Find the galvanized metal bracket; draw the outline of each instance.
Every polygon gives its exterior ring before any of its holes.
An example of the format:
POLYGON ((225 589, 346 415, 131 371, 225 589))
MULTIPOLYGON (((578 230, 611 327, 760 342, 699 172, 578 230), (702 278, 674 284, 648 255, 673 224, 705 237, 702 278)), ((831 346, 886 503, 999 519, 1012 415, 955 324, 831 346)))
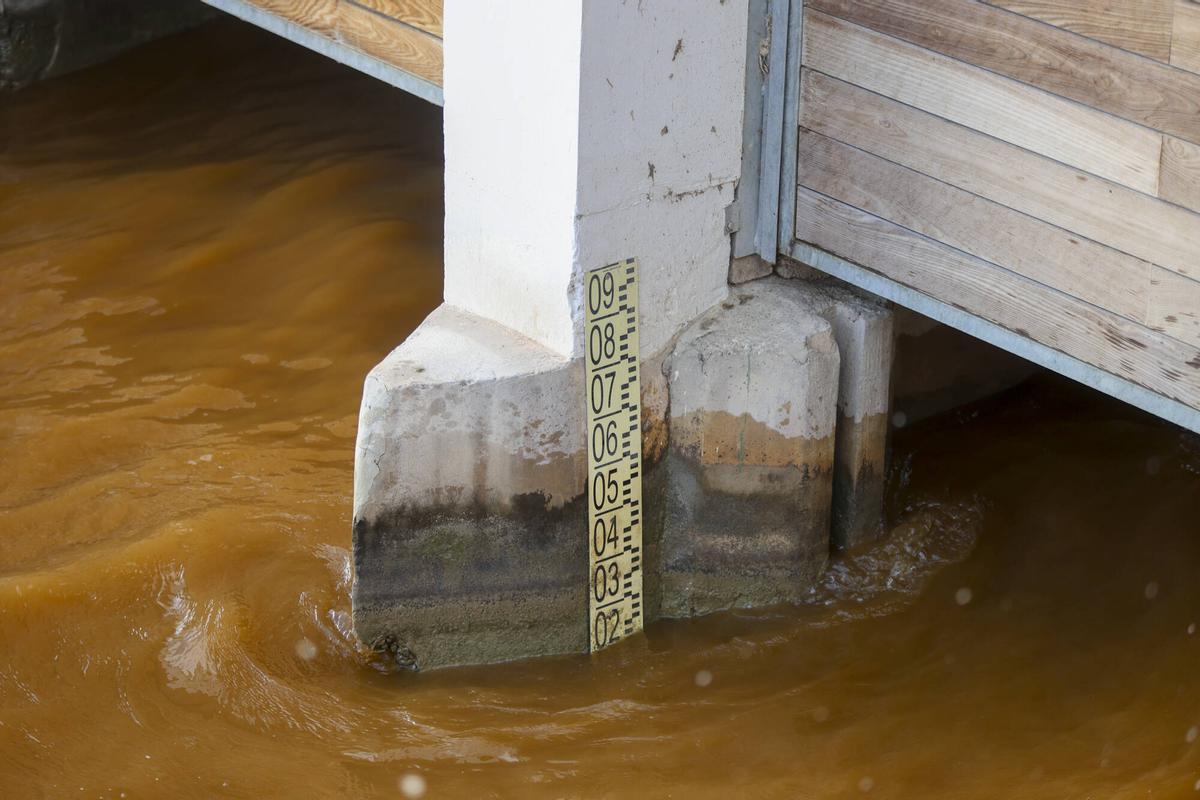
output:
POLYGON ((756 253, 769 264, 774 264, 779 251, 790 245, 794 224, 796 153, 798 114, 802 0, 750 0, 745 75, 745 96, 742 165, 737 197, 727 218, 727 227, 733 234, 732 254, 735 259, 756 253))

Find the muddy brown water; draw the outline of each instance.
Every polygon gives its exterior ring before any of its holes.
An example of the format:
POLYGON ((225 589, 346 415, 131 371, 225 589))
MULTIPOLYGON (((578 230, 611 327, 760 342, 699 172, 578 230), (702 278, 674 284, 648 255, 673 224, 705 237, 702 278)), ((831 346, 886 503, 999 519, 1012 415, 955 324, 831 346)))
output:
POLYGON ((440 118, 436 110, 259 33, 228 22, 152 46, 111 65, 0 100, 0 797, 102 797, 429 797, 1128 798, 1197 796, 1200 756, 1200 446, 1196 438, 1057 381, 1041 380, 1001 399, 898 434, 889 541, 836 562, 807 605, 654 625, 644 638, 603 654, 428 674, 394 673, 355 643, 348 616, 351 461, 360 383, 365 373, 440 299, 440 118))

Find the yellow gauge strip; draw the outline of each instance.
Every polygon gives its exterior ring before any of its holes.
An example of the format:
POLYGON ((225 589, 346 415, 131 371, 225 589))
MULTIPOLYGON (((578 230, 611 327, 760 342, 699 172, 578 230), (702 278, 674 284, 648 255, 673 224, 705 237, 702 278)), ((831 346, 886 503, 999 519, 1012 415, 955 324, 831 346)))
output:
POLYGON ((588 454, 589 650, 597 651, 643 628, 640 394, 638 330, 638 264, 634 258, 585 273, 585 381, 588 454))

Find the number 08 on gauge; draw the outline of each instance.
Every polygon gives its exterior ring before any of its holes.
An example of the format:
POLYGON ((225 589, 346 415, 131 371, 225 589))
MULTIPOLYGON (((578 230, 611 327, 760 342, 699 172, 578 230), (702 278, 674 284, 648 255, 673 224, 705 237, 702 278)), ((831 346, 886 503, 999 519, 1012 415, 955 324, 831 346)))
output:
POLYGON ((585 378, 588 463, 589 636, 593 653, 643 628, 642 573, 641 444, 638 327, 638 264, 634 258, 585 273, 585 378))

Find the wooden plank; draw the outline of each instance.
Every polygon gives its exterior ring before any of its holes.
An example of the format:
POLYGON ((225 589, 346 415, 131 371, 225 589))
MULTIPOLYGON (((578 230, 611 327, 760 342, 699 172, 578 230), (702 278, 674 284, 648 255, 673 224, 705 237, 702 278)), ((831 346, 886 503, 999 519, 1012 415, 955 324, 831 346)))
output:
POLYGON ((798 182, 805 187, 1139 323, 1192 345, 1200 345, 1200 283, 1038 220, 811 131, 801 131, 798 182))
POLYGON ((249 0, 252 5, 329 38, 333 38, 337 19, 339 0, 249 0))
POLYGON ((300 26, 329 40, 344 45, 439 86, 442 86, 442 45, 440 40, 422 31, 387 18, 376 12, 349 0, 251 0, 251 5, 300 26))
POLYGON ((959 59, 1131 121, 1200 143, 1200 77, 972 0, 810 0, 813 8, 951 57, 959 59))
POLYGON ((860 210, 807 189, 800 189, 797 202, 797 239, 805 241, 945 303, 967 311, 1007 329, 1196 409, 1200 407, 1200 350, 1139 325, 860 210))
POLYGON ((1105 309, 1145 324, 1151 264, 1087 239, 814 132, 801 132, 798 181, 801 185, 1105 309))
POLYGON ((1164 62, 1170 58, 1173 5, 1175 0, 988 0, 989 3, 1105 43, 1164 62))
MULTIPOLYGON (((1162 156, 1159 196, 1168 201, 1182 205, 1195 211, 1200 211, 1200 146, 1168 136, 1164 138, 1162 156)), ((1193 236, 1200 236, 1200 231, 1193 231, 1193 236)))
POLYGON ((1025 148, 1149 194, 1156 194, 1161 137, 1149 130, 983 70, 819 12, 807 10, 804 27, 804 61, 814 69, 1025 148))
POLYGON ((1153 268, 1148 295, 1147 322, 1149 327, 1192 345, 1200 345, 1200 283, 1159 268, 1153 268))
POLYGON ((1200 74, 1200 4, 1193 0, 1176 0, 1175 4, 1170 62, 1174 66, 1200 74))
POLYGON ((343 0, 339 3, 336 27, 336 35, 338 40, 367 54, 398 67, 438 85, 442 84, 442 45, 440 40, 360 6, 343 0))
POLYGON ((1185 275, 1200 278, 1200 215, 1085 173, 832 78, 805 69, 802 81, 801 125, 1081 235, 1185 275))
POLYGON ((363 6, 391 18, 425 31, 439 38, 443 38, 443 0, 346 0, 351 4, 363 6))

